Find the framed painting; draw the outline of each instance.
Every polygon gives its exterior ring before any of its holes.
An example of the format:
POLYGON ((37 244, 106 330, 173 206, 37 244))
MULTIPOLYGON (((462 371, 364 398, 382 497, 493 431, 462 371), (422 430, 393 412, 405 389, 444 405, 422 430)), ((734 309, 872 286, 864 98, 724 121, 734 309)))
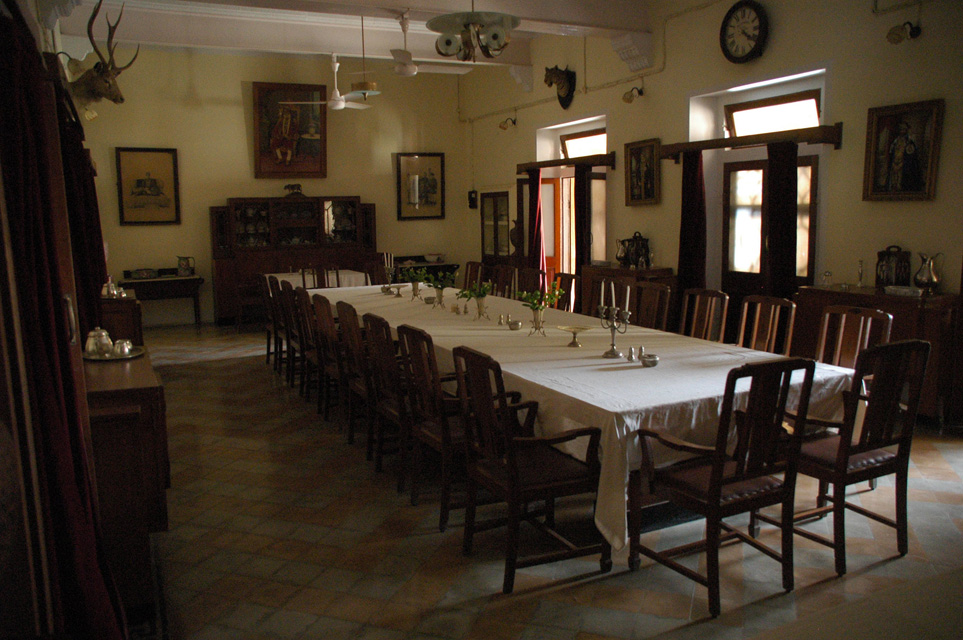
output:
POLYGON ((119 218, 122 225, 180 224, 180 213, 177 156, 176 149, 156 148, 125 148, 117 147, 115 151, 117 178, 119 218))
POLYGON ((444 153, 397 153, 396 158, 397 220, 434 219, 443 219, 445 215, 445 196, 444 153))
POLYGON ((625 182, 625 198, 627 206, 650 204, 656 204, 660 202, 661 191, 660 154, 660 139, 655 138, 636 142, 626 143, 624 148, 625 182))
POLYGON ((254 178, 326 178, 326 109, 322 103, 326 100, 326 87, 322 85, 263 83, 254 82, 253 87, 254 129, 254 178))
POLYGON ((868 114, 864 171, 863 200, 932 200, 935 196, 936 179, 938 168, 942 123, 945 107, 943 99, 932 100, 884 107, 870 108, 868 114))

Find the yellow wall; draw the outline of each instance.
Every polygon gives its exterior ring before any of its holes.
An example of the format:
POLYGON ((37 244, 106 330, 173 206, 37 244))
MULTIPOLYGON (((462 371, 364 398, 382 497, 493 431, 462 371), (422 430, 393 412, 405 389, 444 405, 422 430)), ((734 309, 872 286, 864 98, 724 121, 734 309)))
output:
MULTIPOLYGON (((842 149, 823 152, 820 168, 820 212, 817 271, 832 270, 836 281, 855 281, 857 259, 864 259, 870 280, 878 251, 893 243, 916 252, 945 253, 941 264, 946 290, 959 291, 963 254, 963 217, 959 199, 963 184, 963 2, 939 0, 922 4, 922 37, 895 46, 886 41, 886 32, 894 25, 917 18, 916 7, 874 16, 871 2, 839 2, 828 0, 766 0, 771 26, 769 46, 761 59, 741 66, 726 62, 718 47, 718 27, 731 2, 724 0, 703 7, 696 2, 657 1, 652 7, 654 39, 653 66, 645 71, 645 96, 627 105, 620 96, 638 81, 605 40, 544 36, 533 42, 534 90, 526 93, 503 68, 480 67, 463 77, 424 74, 411 78, 394 77, 387 62, 373 62, 384 93, 372 99, 372 110, 328 113, 328 179, 299 181, 308 195, 357 195, 378 206, 378 248, 398 254, 440 250, 459 263, 480 257, 478 211, 467 209, 466 191, 511 190, 514 209, 515 164, 535 160, 535 129, 590 116, 606 115, 610 149, 617 152, 617 165, 606 185, 608 257, 614 259, 615 240, 639 231, 649 237, 659 265, 677 264, 681 166, 663 161, 661 205, 625 207, 622 157, 624 143, 652 137, 670 143, 688 140, 689 98, 738 85, 819 68, 827 68, 823 123, 844 123, 842 149), (861 200, 867 109, 875 107, 944 97, 946 105, 936 200, 920 202, 865 202, 861 200), (446 153, 447 219, 429 222, 396 220, 393 157, 396 152, 429 151, 446 153), (563 111, 541 79, 545 66, 575 68, 579 91, 569 109, 563 111), (496 125, 517 109, 518 126, 502 132, 496 125)), ((84 126, 99 173, 97 183, 111 274, 118 278, 124 268, 173 266, 177 255, 195 255, 200 274, 210 278, 210 244, 207 209, 233 196, 283 195, 284 180, 253 179, 251 82, 332 83, 328 58, 144 48, 136 64, 119 78, 127 103, 96 105, 100 117, 84 126), (177 148, 181 183, 182 225, 155 227, 119 227, 113 154, 116 146, 177 148)), ((183 322, 189 315, 185 300, 146 309, 147 324, 183 322)), ((339 79, 345 87, 361 61, 344 59, 339 79)), ((202 289, 205 320, 213 317, 209 281, 202 289)), ((125 60, 131 51, 118 50, 118 59, 125 60)))
MULTIPOLYGON (((225 204, 230 196, 285 196, 284 184, 300 182, 306 195, 356 195, 377 205, 377 249, 401 254, 443 252, 459 263, 474 256, 475 244, 459 241, 464 228, 477 226, 475 214, 466 207, 466 157, 461 151, 461 128, 457 118, 457 80, 453 75, 425 74, 410 78, 395 77, 387 63, 368 61, 368 69, 375 68, 382 95, 370 98, 372 109, 327 112, 327 179, 253 179, 252 82, 321 83, 333 88, 329 56, 261 55, 143 47, 135 64, 118 78, 126 100, 122 105, 99 103, 92 105, 99 117, 85 124, 88 145, 98 168, 97 186, 104 236, 108 244, 108 269, 117 280, 125 269, 175 267, 177 255, 195 256, 198 273, 208 281, 202 287, 202 310, 205 321, 212 320, 211 257, 208 207, 225 204), (114 151, 116 147, 177 148, 182 221, 180 225, 120 226, 118 213, 114 151), (442 220, 397 222, 396 215, 394 152, 443 152, 446 160, 446 218, 442 220)), ((145 324, 172 324, 187 322, 191 316, 189 300, 144 303, 145 324)), ((343 60, 338 77, 342 90, 358 78, 349 74, 360 69, 360 60, 343 60)), ((117 60, 126 61, 133 52, 118 49, 117 60)))

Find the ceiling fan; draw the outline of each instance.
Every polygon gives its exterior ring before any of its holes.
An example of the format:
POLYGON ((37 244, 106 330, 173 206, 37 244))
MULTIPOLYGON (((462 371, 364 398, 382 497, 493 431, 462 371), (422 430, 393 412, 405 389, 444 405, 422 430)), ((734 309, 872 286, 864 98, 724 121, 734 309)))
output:
POLYGON ((315 105, 320 104, 325 105, 332 110, 342 110, 346 108, 357 109, 368 109, 372 105, 356 102, 359 99, 366 99, 366 95, 361 92, 352 92, 342 96, 338 90, 337 75, 340 64, 337 58, 337 54, 332 54, 331 60, 334 77, 334 88, 331 97, 325 101, 310 101, 292 102, 294 101, 281 102, 280 104, 296 105, 307 104, 315 105))
POLYGON ((407 36, 409 24, 409 12, 405 11, 398 17, 404 36, 404 49, 391 49, 390 52, 396 64, 394 68, 396 75, 407 77, 416 75, 419 71, 427 73, 443 73, 464 74, 471 70, 471 66, 451 65, 414 64, 412 53, 407 50, 407 36))

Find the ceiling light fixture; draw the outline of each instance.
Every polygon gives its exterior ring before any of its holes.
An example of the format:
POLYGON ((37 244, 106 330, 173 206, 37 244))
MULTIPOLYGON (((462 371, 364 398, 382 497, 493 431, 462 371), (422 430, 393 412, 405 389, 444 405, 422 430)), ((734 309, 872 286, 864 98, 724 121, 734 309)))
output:
POLYGON ((361 15, 362 56, 362 63, 363 67, 362 74, 363 81, 352 83, 351 88, 351 93, 362 96, 365 101, 367 97, 381 94, 377 87, 377 83, 367 81, 364 29, 364 17, 361 15))
POLYGON ((915 26, 909 21, 902 24, 892 27, 887 34, 887 40, 893 44, 898 44, 907 39, 915 39, 921 35, 921 26, 915 26))
POLYGON ((517 117, 509 117, 499 123, 498 127, 502 130, 506 130, 512 126, 517 126, 517 117))
POLYGON ((462 61, 476 60, 476 47, 486 58, 494 58, 502 52, 510 41, 510 31, 518 27, 521 19, 508 14, 493 12, 475 12, 472 0, 472 11, 447 14, 433 18, 426 23, 427 29, 441 34, 436 41, 436 50, 441 56, 454 57, 462 61))
POLYGON ((640 97, 644 95, 644 89, 641 85, 638 87, 633 87, 628 91, 624 93, 622 97, 623 101, 630 104, 634 101, 636 97, 640 97))

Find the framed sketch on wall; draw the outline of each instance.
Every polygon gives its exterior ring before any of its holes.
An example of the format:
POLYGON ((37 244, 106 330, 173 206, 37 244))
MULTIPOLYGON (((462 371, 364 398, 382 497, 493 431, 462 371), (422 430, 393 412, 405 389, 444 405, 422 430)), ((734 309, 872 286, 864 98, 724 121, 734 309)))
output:
POLYGON ((180 224, 180 210, 177 159, 177 149, 155 148, 115 148, 120 225, 180 224))
POLYGON ((254 164, 255 178, 326 178, 326 110, 322 104, 326 99, 326 87, 322 85, 263 83, 254 82, 253 89, 255 159, 254 164))
POLYGON ((445 196, 444 153, 397 153, 396 160, 397 220, 434 219, 441 219, 445 217, 445 196))
POLYGON ((626 143, 624 148, 625 180, 625 194, 627 206, 650 204, 656 204, 660 202, 660 185, 661 181, 660 166, 660 139, 649 139, 636 142, 626 143))
POLYGON ((926 101, 869 109, 868 115, 864 173, 863 200, 930 200, 934 199, 944 110, 944 99, 926 101))

